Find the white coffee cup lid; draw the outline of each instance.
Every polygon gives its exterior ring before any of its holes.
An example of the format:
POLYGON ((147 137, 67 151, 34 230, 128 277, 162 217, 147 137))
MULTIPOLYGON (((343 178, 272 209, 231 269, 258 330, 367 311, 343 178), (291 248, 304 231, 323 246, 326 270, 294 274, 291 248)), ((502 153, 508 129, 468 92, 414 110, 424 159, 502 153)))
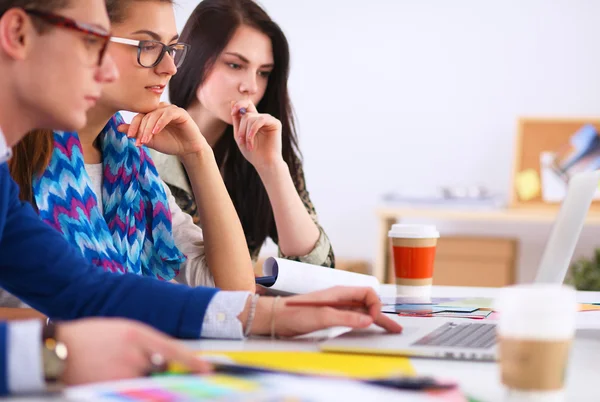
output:
POLYGON ((434 225, 412 224, 394 224, 388 233, 388 237, 399 238, 438 238, 440 237, 439 233, 434 225))
POLYGON ((534 313, 572 314, 577 311, 576 296, 576 292, 573 287, 557 284, 521 284, 504 287, 500 290, 499 296, 495 301, 495 308, 499 313, 513 314, 534 313))
POLYGON ((515 285, 503 288, 499 291, 499 296, 495 301, 495 310, 499 312, 498 330, 501 335, 533 339, 563 339, 572 337, 575 331, 577 310, 576 291, 571 287, 558 284, 529 284, 525 285, 515 285))

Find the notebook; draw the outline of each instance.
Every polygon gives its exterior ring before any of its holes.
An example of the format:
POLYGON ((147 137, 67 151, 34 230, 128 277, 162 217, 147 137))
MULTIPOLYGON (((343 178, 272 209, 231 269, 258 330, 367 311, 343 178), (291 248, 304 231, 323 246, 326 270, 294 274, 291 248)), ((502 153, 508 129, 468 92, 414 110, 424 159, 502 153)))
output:
POLYGON ((377 293, 379 290, 380 282, 374 276, 345 271, 278 258, 268 258, 263 265, 264 276, 256 278, 256 284, 266 289, 268 294, 287 296, 297 294, 304 294, 329 288, 335 286, 355 286, 372 287, 377 293))

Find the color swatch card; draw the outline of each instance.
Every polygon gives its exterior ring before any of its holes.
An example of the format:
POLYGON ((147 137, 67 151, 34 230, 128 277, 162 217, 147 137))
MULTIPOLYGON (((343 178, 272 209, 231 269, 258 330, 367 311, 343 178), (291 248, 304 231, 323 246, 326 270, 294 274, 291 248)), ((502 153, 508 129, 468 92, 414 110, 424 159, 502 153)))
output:
POLYGON ((400 296, 379 297, 380 298, 384 306, 399 305, 409 305, 413 306, 418 305, 430 305, 438 307, 450 308, 454 311, 459 308, 472 308, 473 310, 482 309, 493 309, 494 300, 491 298, 476 297, 466 298, 424 298, 400 296))
POLYGON ((460 318, 479 319, 483 319, 490 318, 493 313, 491 310, 477 310, 471 313, 449 312, 442 312, 434 315, 436 317, 460 318))
MULTIPOLYGON (((417 299, 398 296, 395 298, 396 304, 384 304, 381 309, 382 312, 412 317, 440 317, 455 318, 478 319, 484 319, 491 315, 493 308, 493 299, 489 298, 430 298, 428 304, 426 299, 418 300, 417 299)), ((390 302, 393 298, 389 297, 385 300, 390 302)))
POLYGON ((244 400, 243 395, 249 398, 267 394, 271 397, 285 397, 285 395, 280 395, 276 392, 266 392, 265 386, 258 381, 250 378, 241 378, 223 375, 215 375, 213 376, 177 376, 159 377, 129 381, 118 382, 102 385, 74 388, 68 391, 68 396, 87 401, 140 402, 184 402, 202 400, 229 400, 233 397, 237 400, 244 400))
POLYGON ((600 311, 600 305, 596 304, 580 304, 579 307, 579 311, 583 312, 588 311, 600 311))
POLYGON ((396 305, 387 305, 382 307, 381 311, 385 313, 401 313, 424 314, 434 314, 443 312, 466 313, 471 313, 478 310, 477 308, 469 307, 447 307, 436 305, 424 305, 416 304, 418 305, 406 304, 400 304, 396 305))
POLYGON ((168 402, 214 401, 233 402, 328 402, 340 400, 390 402, 404 401, 431 402, 440 400, 434 395, 422 392, 406 391, 366 384, 357 381, 312 377, 295 376, 280 374, 259 374, 261 375, 243 376, 210 375, 204 376, 167 376, 115 382, 69 388, 65 393, 67 400, 83 402, 168 402))
POLYGON ((494 306, 494 299, 489 298, 474 297, 476 298, 468 298, 456 299, 453 301, 444 302, 439 304, 439 306, 451 308, 464 307, 471 307, 477 309, 484 309, 493 310, 494 306))
POLYGON ((404 296, 380 296, 380 299, 383 305, 406 304, 441 304, 458 300, 456 297, 452 298, 448 297, 435 297, 431 298, 404 296))

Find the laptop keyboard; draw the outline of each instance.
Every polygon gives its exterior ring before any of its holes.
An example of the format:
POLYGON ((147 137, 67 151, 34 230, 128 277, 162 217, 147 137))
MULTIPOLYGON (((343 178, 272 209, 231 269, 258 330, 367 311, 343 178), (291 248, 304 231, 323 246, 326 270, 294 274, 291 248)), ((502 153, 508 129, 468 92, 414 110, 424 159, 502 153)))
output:
POLYGON ((492 347, 496 341, 496 324, 466 323, 459 323, 451 322, 445 324, 413 343, 413 346, 424 346, 447 347, 485 349, 492 347))

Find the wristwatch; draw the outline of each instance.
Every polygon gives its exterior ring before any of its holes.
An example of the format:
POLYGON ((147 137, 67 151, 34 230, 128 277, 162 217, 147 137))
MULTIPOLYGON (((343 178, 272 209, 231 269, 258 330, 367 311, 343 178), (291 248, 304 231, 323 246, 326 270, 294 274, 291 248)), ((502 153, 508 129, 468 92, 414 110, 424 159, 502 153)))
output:
POLYGON ((50 321, 43 327, 42 334, 42 358, 45 382, 46 382, 47 390, 51 392, 61 391, 62 387, 61 379, 66 367, 66 360, 68 356, 68 353, 66 345, 56 339, 56 325, 50 321))

